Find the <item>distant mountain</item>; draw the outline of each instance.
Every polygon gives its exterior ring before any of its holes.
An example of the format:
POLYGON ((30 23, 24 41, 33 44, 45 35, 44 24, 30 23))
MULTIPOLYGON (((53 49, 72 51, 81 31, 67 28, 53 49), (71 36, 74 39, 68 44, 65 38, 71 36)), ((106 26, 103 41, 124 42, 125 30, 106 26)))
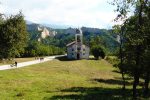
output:
POLYGON ((69 25, 63 25, 51 24, 42 24, 42 25, 53 28, 54 29, 66 29, 70 27, 69 25))
MULTIPOLYGON (((26 21, 27 25, 27 29, 30 34, 30 36, 29 34, 30 40, 37 40, 41 37, 39 36, 44 37, 45 37, 47 33, 50 33, 48 37, 49 38, 43 38, 42 41, 44 43, 49 45, 53 45, 58 47, 65 48, 67 44, 73 41, 74 41, 75 37, 75 32, 76 28, 72 28, 68 26, 64 26, 58 25, 59 26, 44 24, 37 24, 30 21, 26 21), (45 34, 42 34, 43 32, 42 33, 38 31, 38 27, 42 28, 43 31, 45 31, 45 34), (44 29, 45 28, 47 29, 44 29)), ((118 46, 118 42, 116 40, 116 36, 111 34, 111 30, 95 28, 87 27, 81 27, 81 29, 83 33, 83 40, 85 44, 89 45, 91 40, 91 39, 95 38, 94 39, 98 36, 100 37, 101 41, 102 41, 105 48, 110 52, 114 52, 118 46)))
MULTIPOLYGON (((103 46, 107 49, 108 52, 109 50, 109 53, 114 52, 118 46, 118 42, 116 40, 116 36, 113 34, 112 36, 112 30, 102 29, 87 27, 81 27, 81 29, 83 33, 83 40, 86 45, 90 45, 90 42, 91 40, 96 38, 97 36, 100 37, 101 42, 103 42, 103 46)), ((65 47, 66 45, 67 44, 74 40, 75 38, 76 28, 71 28, 71 27, 67 29, 58 29, 56 30, 58 34, 54 37, 59 40, 57 43, 60 41, 60 43, 60 44, 62 44, 57 46, 65 47)))
POLYGON ((30 40, 36 40, 41 41, 41 39, 45 39, 47 37, 54 37, 57 33, 55 30, 49 27, 47 27, 43 25, 34 23, 30 21, 26 21, 27 29, 27 30, 29 33, 30 40))
POLYGON ((27 24, 27 30, 30 31, 37 31, 38 29, 38 27, 47 28, 49 31, 54 30, 53 28, 45 26, 40 24, 30 23, 31 24, 27 24))
POLYGON ((74 27, 75 26, 69 25, 64 25, 52 24, 38 23, 33 22, 28 20, 25 20, 27 25, 34 24, 36 24, 47 27, 54 29, 66 29, 70 27, 74 27))
POLYGON ((41 26, 38 24, 27 24, 27 31, 37 31, 38 30, 38 26, 41 26))
POLYGON ((27 25, 34 24, 35 24, 35 23, 31 21, 25 20, 27 25))
MULTIPOLYGON (((97 28, 85 27, 81 27, 82 33, 85 34, 92 34, 90 33, 97 34, 101 34, 106 33, 102 31, 107 31, 107 29, 101 29, 97 28)), ((75 34, 76 33, 75 29, 76 31, 76 28, 72 28, 70 27, 66 29, 65 32, 67 34, 75 34)))
POLYGON ((85 32, 91 33, 100 34, 102 30, 103 29, 96 28, 86 27, 82 27, 81 29, 83 33, 87 33, 85 32))

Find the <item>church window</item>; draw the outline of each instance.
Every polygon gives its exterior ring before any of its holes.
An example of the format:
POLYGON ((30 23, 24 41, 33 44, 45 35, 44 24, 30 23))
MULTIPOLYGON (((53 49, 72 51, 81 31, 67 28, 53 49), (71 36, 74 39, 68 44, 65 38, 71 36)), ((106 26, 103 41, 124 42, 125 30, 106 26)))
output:
POLYGON ((80 48, 79 46, 77 49, 78 51, 82 49, 80 48))
POLYGON ((80 36, 78 34, 77 38, 77 42, 81 42, 80 36))

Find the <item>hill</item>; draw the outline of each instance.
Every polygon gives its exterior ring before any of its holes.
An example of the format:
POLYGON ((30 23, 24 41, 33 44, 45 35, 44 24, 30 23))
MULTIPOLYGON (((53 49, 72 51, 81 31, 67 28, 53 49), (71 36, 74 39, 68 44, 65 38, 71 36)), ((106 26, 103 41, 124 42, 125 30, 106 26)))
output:
POLYGON ((53 37, 58 33, 52 29, 52 28, 44 26, 44 25, 34 23, 30 22, 27 22, 27 30, 29 33, 30 40, 37 40, 41 38, 44 39, 48 36, 51 37, 53 37))
MULTIPOLYGON (((27 29, 29 33, 29 36, 31 41, 34 40, 38 40, 39 36, 41 36, 41 32, 38 31, 38 27, 42 27, 47 29, 49 31, 50 35, 47 37, 43 39, 42 40, 43 43, 49 45, 53 45, 58 47, 65 48, 67 44, 73 41, 74 41, 75 28, 59 29, 54 29, 50 27, 45 26, 40 24, 31 23, 27 22, 30 24, 27 24, 27 29)), ((117 40, 116 42, 116 37, 113 35, 112 34, 111 30, 103 29, 94 28, 86 27, 82 27, 83 35, 84 43, 89 46, 90 46, 90 41, 93 39, 97 37, 100 37, 101 41, 103 41, 103 43, 101 45, 105 47, 108 52, 110 52, 110 53, 115 51, 118 45, 117 40)))
MULTIPOLYGON (((108 52, 114 52, 118 46, 118 42, 116 40, 116 36, 112 34, 112 30, 102 29, 94 28, 82 27, 81 29, 83 33, 83 41, 86 45, 91 46, 90 43, 93 40, 98 37, 101 39, 99 40, 103 42, 102 43, 98 43, 100 44, 106 48, 108 52)), ((59 40, 59 41, 56 42, 59 42, 60 41, 61 45, 58 46, 66 46, 66 44, 71 43, 69 42, 74 41, 75 29, 76 28, 69 28, 67 29, 58 29, 56 30, 58 34, 54 37, 59 40)))

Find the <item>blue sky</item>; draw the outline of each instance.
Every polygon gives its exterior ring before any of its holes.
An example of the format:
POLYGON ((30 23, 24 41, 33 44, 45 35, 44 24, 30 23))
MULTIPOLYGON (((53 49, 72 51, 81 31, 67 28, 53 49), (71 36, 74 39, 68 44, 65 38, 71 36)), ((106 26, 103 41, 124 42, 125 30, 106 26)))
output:
POLYGON ((1 0, 0 11, 1 12, 7 14, 15 14, 19 12, 21 10, 23 13, 25 17, 25 19, 34 22, 39 23, 52 24, 65 25, 69 25, 79 27, 83 26, 99 28, 109 28, 114 24, 113 20, 116 16, 116 14, 114 12, 115 8, 107 2, 109 1, 110 2, 112 0, 1 0))

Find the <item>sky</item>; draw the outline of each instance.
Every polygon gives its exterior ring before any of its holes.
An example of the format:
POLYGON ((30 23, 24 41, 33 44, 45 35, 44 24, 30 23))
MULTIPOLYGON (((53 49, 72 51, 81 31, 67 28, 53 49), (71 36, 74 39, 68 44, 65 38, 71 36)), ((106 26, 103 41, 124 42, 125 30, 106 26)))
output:
POLYGON ((21 10, 24 15, 26 20, 37 23, 51 24, 62 25, 68 25, 78 27, 87 26, 85 27, 102 28, 111 28, 112 25, 114 25, 113 19, 117 16, 116 15, 114 11, 115 9, 115 7, 109 4, 108 1, 110 2, 112 0, 0 0, 1 4, 0 5, 0 12, 8 15, 15 14, 17 14, 21 10))

